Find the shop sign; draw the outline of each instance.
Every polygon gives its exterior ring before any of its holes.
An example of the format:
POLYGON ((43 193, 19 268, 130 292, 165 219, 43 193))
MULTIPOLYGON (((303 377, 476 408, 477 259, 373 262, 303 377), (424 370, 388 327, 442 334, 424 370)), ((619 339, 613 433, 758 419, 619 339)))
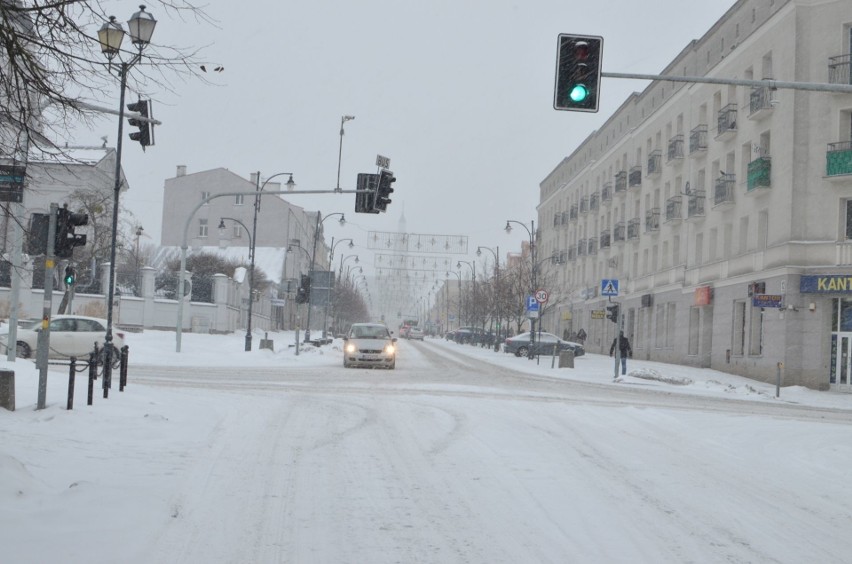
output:
POLYGON ((800 293, 852 293, 852 276, 839 274, 837 275, 803 275, 800 279, 800 293))
POLYGON ((695 289, 694 296, 694 305, 699 306, 709 305, 712 304, 713 298, 713 288, 709 286, 703 286, 695 289))

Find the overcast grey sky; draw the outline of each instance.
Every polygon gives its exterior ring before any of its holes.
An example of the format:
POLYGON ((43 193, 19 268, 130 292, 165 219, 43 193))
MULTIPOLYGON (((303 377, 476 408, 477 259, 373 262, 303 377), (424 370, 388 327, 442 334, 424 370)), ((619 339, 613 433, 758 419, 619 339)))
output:
MULTIPOLYGON (((354 189, 357 172, 376 172, 376 154, 388 156, 398 182, 387 214, 354 214, 354 195, 293 195, 292 202, 325 213, 346 212, 348 226, 326 221, 327 236, 353 237, 358 245, 366 246, 367 231, 395 231, 404 210, 408 233, 469 235, 471 253, 480 245, 516 251, 527 234, 518 228, 509 236, 503 230, 507 218, 527 223, 535 217, 539 183, 634 91, 642 90, 648 83, 604 78, 599 114, 553 111, 552 106, 557 35, 562 32, 604 36, 603 69, 612 72, 658 73, 694 38, 699 38, 734 4, 734 0, 575 1, 537 0, 388 0, 284 2, 277 0, 210 0, 205 10, 220 26, 172 19, 153 4, 148 8, 159 21, 153 42, 202 47, 205 59, 224 65, 223 73, 209 73, 216 87, 196 81, 174 83, 174 92, 151 89, 155 116, 164 123, 156 131, 156 145, 144 153, 136 143, 125 143, 124 166, 132 189, 123 202, 137 215, 153 242, 159 243, 164 178, 175 176, 176 165, 186 165, 190 173, 222 166, 245 177, 258 170, 264 177, 291 170, 300 190, 334 189, 337 181, 340 118, 345 114, 357 116, 344 127, 341 188, 354 189)), ((104 134, 115 145, 116 117, 107 117, 80 141, 98 144, 104 134)), ((112 2, 116 18, 124 22, 138 7, 134 2, 112 2)), ((102 102, 112 108, 118 98, 107 93, 102 102)))

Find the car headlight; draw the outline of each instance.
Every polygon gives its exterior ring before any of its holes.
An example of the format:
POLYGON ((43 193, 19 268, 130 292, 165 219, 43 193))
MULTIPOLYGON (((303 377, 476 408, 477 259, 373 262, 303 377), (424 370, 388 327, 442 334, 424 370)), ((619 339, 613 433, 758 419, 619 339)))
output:
POLYGON ((395 348, 393 344, 387 344, 385 348, 385 353, 389 355, 393 355, 395 352, 395 348))
POLYGON ((348 353, 353 353, 357 352, 357 348, 355 344, 354 343, 350 343, 345 346, 345 351, 348 353))

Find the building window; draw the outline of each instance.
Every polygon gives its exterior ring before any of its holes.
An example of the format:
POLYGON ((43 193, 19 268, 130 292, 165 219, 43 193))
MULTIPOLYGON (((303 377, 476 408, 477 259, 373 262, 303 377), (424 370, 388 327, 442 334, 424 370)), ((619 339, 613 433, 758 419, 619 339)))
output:
MULTIPOLYGON (((210 197, 211 195, 211 193, 206 191, 202 191, 201 194, 201 200, 203 201, 210 197)), ((209 205, 209 202, 204 202, 204 205, 209 205)))
POLYGON ((241 238, 242 236, 242 227, 239 225, 234 225, 233 230, 233 238, 241 238))
POLYGON ((665 304, 658 304, 656 308, 656 332, 655 347, 659 349, 663 348, 665 343, 665 304))
POLYGON ((208 220, 203 218, 199 220, 199 237, 204 237, 204 238, 208 237, 208 220))
POLYGON ((235 205, 244 205, 244 194, 237 194, 235 197, 235 205))
POLYGON ((744 355, 745 331, 745 316, 746 302, 741 300, 734 302, 732 337, 731 350, 733 355, 740 356, 744 355))
POLYGON ((667 312, 666 335, 666 347, 670 349, 674 347, 675 339, 675 335, 676 305, 674 302, 667 304, 667 312))
POLYGON ((752 356, 758 356, 762 355, 763 318, 764 313, 763 308, 753 307, 751 319, 749 341, 749 354, 752 356))
POLYGON ((846 214, 845 219, 845 238, 848 240, 852 239, 852 200, 846 200, 845 205, 846 214))
POLYGON ((699 349, 699 333, 700 311, 700 307, 690 307, 689 328, 688 355, 694 356, 698 355, 699 349))

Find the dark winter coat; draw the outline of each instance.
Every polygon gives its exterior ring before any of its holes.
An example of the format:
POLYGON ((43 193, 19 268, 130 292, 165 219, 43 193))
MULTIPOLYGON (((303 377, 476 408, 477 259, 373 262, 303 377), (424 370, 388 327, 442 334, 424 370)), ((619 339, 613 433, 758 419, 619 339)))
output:
MULTIPOLYGON (((632 357, 632 349, 628 340, 627 337, 622 335, 621 337, 620 352, 622 358, 632 357)), ((610 351, 610 356, 613 355, 619 339, 618 337, 613 340, 610 351)))

